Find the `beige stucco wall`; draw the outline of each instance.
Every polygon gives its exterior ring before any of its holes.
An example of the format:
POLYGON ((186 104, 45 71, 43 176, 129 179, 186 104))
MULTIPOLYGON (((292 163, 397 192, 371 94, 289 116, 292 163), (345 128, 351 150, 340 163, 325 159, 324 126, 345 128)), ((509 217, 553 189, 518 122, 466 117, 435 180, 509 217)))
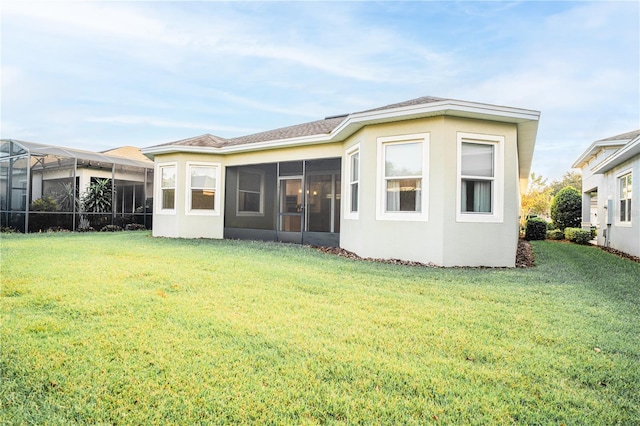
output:
POLYGON ((437 117, 367 127, 345 142, 345 150, 360 142, 360 210, 358 220, 343 219, 339 244, 344 248, 365 257, 384 258, 398 258, 445 266, 514 266, 518 235, 519 195, 519 178, 517 168, 517 134, 515 125, 447 117, 437 117), (430 133, 429 180, 429 212, 427 221, 408 221, 376 220, 377 137, 394 136, 417 133, 430 133), (504 213, 502 223, 464 223, 456 221, 457 179, 457 132, 478 133, 504 137, 504 213))
POLYGON ((219 239, 223 238, 224 217, 221 212, 224 211, 224 198, 222 194, 225 182, 224 180, 223 157, 215 155, 176 153, 155 156, 156 169, 154 173, 154 210, 152 235, 162 237, 199 238, 214 238, 219 239), (218 214, 214 215, 187 215, 186 210, 187 172, 187 162, 205 162, 220 163, 222 169, 220 175, 219 189, 220 194, 216 194, 216 201, 219 205, 218 214), (175 213, 163 213, 158 207, 160 199, 159 194, 161 176, 157 169, 158 165, 173 162, 177 163, 177 180, 176 184, 175 213))

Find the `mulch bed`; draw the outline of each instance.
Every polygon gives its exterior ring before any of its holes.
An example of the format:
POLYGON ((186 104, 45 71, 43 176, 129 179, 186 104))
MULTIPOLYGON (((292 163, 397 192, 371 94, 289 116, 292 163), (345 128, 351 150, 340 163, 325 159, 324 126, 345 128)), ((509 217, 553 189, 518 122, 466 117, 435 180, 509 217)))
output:
MULTIPOLYGON (((354 260, 358 260, 390 264, 410 266, 433 267, 439 267, 431 263, 425 264, 425 263, 410 261, 405 261, 398 259, 389 259, 363 258, 352 252, 336 247, 328 247, 314 246, 312 247, 324 253, 331 254, 354 260)), ((525 268, 534 266, 534 256, 531 246, 528 241, 520 239, 518 243, 516 258, 516 268, 525 268)))
POLYGON ((633 256, 624 252, 608 247, 600 246, 596 246, 599 248, 605 251, 620 257, 626 259, 639 263, 640 263, 640 257, 633 256))

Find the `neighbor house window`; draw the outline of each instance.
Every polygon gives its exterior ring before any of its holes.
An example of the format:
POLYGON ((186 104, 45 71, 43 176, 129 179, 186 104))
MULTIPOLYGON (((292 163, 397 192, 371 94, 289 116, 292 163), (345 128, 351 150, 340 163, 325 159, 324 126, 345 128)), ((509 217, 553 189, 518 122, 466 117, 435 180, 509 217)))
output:
POLYGON ((187 213, 194 214, 206 214, 217 213, 219 210, 218 206, 219 202, 218 185, 219 181, 220 167, 218 164, 210 163, 187 163, 187 175, 189 186, 186 203, 187 207, 187 213))
POLYGON ((503 205, 502 198, 503 186, 502 177, 503 137, 493 136, 458 133, 458 212, 457 217, 458 221, 501 221, 503 205))
POLYGON ((631 212, 632 190, 632 175, 633 174, 629 173, 622 176, 618 179, 619 185, 619 195, 620 217, 619 215, 620 222, 624 222, 631 223, 631 212))
POLYGON ((175 212, 176 185, 177 167, 175 163, 169 163, 171 164, 159 165, 158 169, 159 171, 158 175, 160 179, 160 192, 159 196, 160 206, 160 211, 171 212, 175 212))
POLYGON ((379 188, 378 219, 409 220, 427 220, 427 203, 429 144, 428 134, 416 134, 394 137, 378 138, 379 172, 379 188))
POLYGON ((239 170, 238 175, 238 214, 243 215, 258 215, 263 213, 263 190, 264 174, 260 172, 244 170, 239 170))
POLYGON ((348 176, 347 199, 348 201, 346 205, 347 210, 345 217, 353 219, 358 219, 359 203, 359 192, 360 170, 360 158, 359 145, 354 146, 347 152, 347 171, 346 175, 348 176))

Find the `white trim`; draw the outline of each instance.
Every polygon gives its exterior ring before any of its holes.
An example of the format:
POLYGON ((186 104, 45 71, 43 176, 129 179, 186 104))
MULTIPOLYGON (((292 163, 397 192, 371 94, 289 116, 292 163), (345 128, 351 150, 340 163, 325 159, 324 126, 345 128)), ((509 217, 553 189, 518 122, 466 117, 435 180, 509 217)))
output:
POLYGON ((344 219, 355 220, 359 220, 359 213, 361 206, 361 177, 362 161, 360 147, 360 141, 350 148, 345 153, 345 173, 346 179, 342 179, 345 184, 343 192, 345 195, 344 200, 346 201, 344 204, 344 219), (354 182, 351 181, 352 167, 351 159, 354 154, 358 154, 358 175, 356 181, 358 185, 357 204, 357 211, 352 211, 351 207, 352 195, 352 191, 351 187, 354 182))
POLYGON ((376 220, 411 221, 427 221, 429 209, 429 197, 430 169, 429 165, 430 159, 430 133, 418 133, 416 134, 411 134, 377 138, 377 164, 376 187, 376 220), (421 189, 421 210, 417 212, 386 212, 386 190, 384 146, 388 144, 399 144, 416 143, 418 142, 422 144, 422 166, 421 189))
POLYGON ((461 132, 457 132, 457 153, 456 196, 456 222, 477 222, 502 223, 504 215, 504 153, 505 137, 501 136, 461 132), (491 213, 466 213, 461 211, 462 183, 462 176, 461 172, 462 162, 462 143, 486 144, 495 146, 494 157, 494 169, 491 213))
POLYGON ((615 187, 615 196, 616 204, 614 210, 614 222, 615 226, 620 227, 632 227, 633 219, 633 215, 629 212, 630 220, 628 221, 620 221, 620 203, 621 199, 620 192, 620 179, 629 175, 631 176, 632 194, 631 202, 631 206, 634 206, 633 197, 633 184, 634 180, 633 173, 633 168, 629 167, 615 174, 614 183, 615 187))
POLYGON ((185 195, 185 215, 210 216, 219 216, 222 199, 222 195, 220 190, 221 184, 221 163, 213 162, 197 162, 187 161, 186 164, 185 195), (200 167, 209 167, 214 169, 215 178, 214 197, 214 209, 192 209, 191 206, 192 199, 191 176, 191 166, 200 167))
POLYGON ((236 212, 236 216, 249 217, 247 216, 256 217, 260 217, 264 216, 264 193, 265 171, 251 168, 241 167, 237 167, 236 194, 236 204, 235 208, 236 212), (245 172, 258 175, 260 176, 260 191, 259 212, 241 211, 238 204, 240 199, 239 195, 241 190, 240 189, 240 172, 245 172))
POLYGON ((179 185, 179 179, 177 162, 164 162, 162 163, 157 163, 154 172, 154 197, 155 199, 154 214, 165 215, 176 215, 177 195, 177 189, 179 185), (162 168, 166 167, 175 167, 175 178, 176 180, 174 188, 174 209, 163 209, 162 178, 162 168))

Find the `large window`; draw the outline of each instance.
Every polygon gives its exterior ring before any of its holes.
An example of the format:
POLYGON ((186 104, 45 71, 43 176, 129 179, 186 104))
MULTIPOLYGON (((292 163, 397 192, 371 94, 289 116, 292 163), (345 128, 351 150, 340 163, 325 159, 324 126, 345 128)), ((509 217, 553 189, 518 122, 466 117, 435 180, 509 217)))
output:
POLYGON ((356 146, 347 151, 347 166, 346 175, 348 176, 347 198, 345 218, 358 219, 359 203, 359 192, 360 170, 360 158, 359 145, 356 146))
POLYGON ((175 198, 176 182, 177 168, 175 163, 170 163, 172 164, 159 165, 160 191, 160 210, 167 212, 175 212, 175 198))
POLYGON ((189 189, 187 193, 187 213, 192 214, 208 214, 219 212, 218 199, 219 165, 211 163, 187 163, 189 185, 189 189))
POLYGON ((378 219, 409 220, 427 220, 428 156, 428 133, 395 137, 379 138, 379 188, 378 219))
POLYGON ((257 171, 239 170, 238 175, 238 200, 237 213, 240 215, 259 215, 263 214, 263 201, 264 173, 257 171))
POLYGON ((632 175, 633 174, 629 173, 622 176, 618 179, 619 195, 619 203, 620 211, 619 218, 620 222, 631 223, 631 212, 632 190, 632 175))
POLYGON ((502 137, 458 133, 458 212, 457 217, 458 221, 502 221, 502 190, 503 186, 501 162, 503 146, 502 137))

